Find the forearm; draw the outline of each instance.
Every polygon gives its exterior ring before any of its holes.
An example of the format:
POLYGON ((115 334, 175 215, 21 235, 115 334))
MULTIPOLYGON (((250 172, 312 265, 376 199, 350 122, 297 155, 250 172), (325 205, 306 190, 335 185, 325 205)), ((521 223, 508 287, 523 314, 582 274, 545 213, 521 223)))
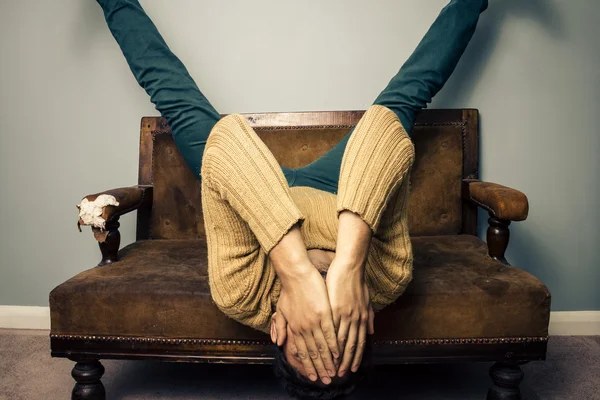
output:
POLYGON ((284 287, 292 285, 296 282, 300 281, 315 268, 310 261, 305 243, 304 243, 301 231, 298 225, 294 225, 273 248, 268 254, 273 264, 275 270, 284 287))
POLYGON ((336 259, 343 264, 349 269, 363 274, 372 236, 372 232, 368 224, 357 214, 351 211, 345 210, 339 213, 338 234, 336 246, 336 259))
POLYGON ((394 191, 406 177, 408 172, 414 161, 414 146, 396 115, 386 107, 375 105, 369 108, 362 117, 348 142, 343 156, 339 180, 336 209, 339 213, 344 210, 349 210, 359 215, 369 226, 374 235, 379 229, 384 209, 394 191))
POLYGON ((374 318, 373 310, 370 304, 370 295, 366 280, 366 263, 371 240, 371 227, 357 214, 348 210, 344 210, 339 213, 339 226, 336 247, 336 254, 327 275, 327 287, 334 320, 337 330, 337 338, 340 346, 343 350, 343 357, 338 368, 338 376, 343 376, 351 368, 353 372, 358 371, 367 339, 367 333, 374 334, 373 322, 374 318))
POLYGON ((442 88, 455 69, 474 33, 481 13, 487 8, 488 0, 452 0, 441 12, 415 50, 396 75, 375 101, 375 104, 383 105, 389 108, 397 114, 407 132, 411 132, 416 115, 430 103, 432 99, 442 88))

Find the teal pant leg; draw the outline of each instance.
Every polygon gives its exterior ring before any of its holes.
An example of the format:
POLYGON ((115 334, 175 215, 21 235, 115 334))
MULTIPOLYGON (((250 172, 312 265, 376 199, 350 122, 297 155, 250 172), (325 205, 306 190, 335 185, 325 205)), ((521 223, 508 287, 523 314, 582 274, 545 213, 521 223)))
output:
POLYGON ((172 131, 175 142, 187 165, 199 176, 203 151, 208 136, 212 128, 220 118, 220 115, 201 92, 183 64, 169 48, 157 29, 137 0, 97 0, 103 10, 108 27, 119 45, 134 76, 141 87, 145 89, 156 108, 167 121, 172 131))
MULTIPOLYGON (((156 108, 167 121, 172 131, 175 142, 186 163, 194 172, 199 178, 205 144, 211 130, 220 118, 219 114, 199 89, 183 64, 170 49, 151 20, 147 15, 137 0, 97 0, 103 10, 109 28, 121 49, 134 76, 141 87, 145 89, 156 108)), ((285 177, 291 182, 296 172, 283 167, 285 177)))
MULTIPOLYGON (((452 0, 442 11, 413 53, 377 98, 373 104, 385 106, 397 115, 405 129, 410 135, 417 115, 432 99, 444 85, 454 70, 473 35, 480 15, 488 6, 488 0, 452 0)), ((317 160, 310 164, 296 170, 292 186, 310 186, 336 194, 342 159, 347 142, 352 134, 351 130, 339 143, 317 160)))

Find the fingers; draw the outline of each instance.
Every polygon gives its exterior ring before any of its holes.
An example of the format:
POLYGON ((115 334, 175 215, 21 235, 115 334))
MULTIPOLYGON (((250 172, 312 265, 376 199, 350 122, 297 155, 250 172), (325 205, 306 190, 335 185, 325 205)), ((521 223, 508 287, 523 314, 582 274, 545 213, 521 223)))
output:
POLYGON ((361 323, 359 329, 356 351, 352 364, 352 369, 351 367, 352 372, 356 372, 360 366, 362 359, 365 347, 366 347, 367 333, 367 328, 368 320, 366 315, 361 323))
POLYGON ((312 360, 309 356, 306 343, 302 335, 294 334, 294 340, 296 345, 298 358, 302 363, 306 374, 312 382, 317 380, 317 372, 314 365, 312 360))
POLYGON ((270 326, 270 337, 273 343, 276 343, 276 335, 274 323, 272 322, 270 326))
POLYGON ((374 328, 374 319, 375 313, 374 313, 372 305, 369 305, 368 320, 369 318, 368 325, 368 334, 372 335, 375 333, 374 328))
POLYGON ((294 334, 292 333, 288 323, 286 330, 286 336, 288 339, 287 344, 289 347, 289 351, 293 354, 295 358, 297 358, 298 352, 297 346, 296 346, 294 338, 294 334))
MULTIPOLYGON (((309 359, 312 363, 323 383, 327 384, 331 383, 331 379, 325 367, 314 338, 312 332, 307 332, 309 333, 303 335, 304 341, 306 345, 309 357, 309 359)), ((325 344, 323 344, 325 350, 326 349, 325 344)))
POLYGON ((278 346, 282 346, 285 342, 287 337, 287 321, 283 316, 282 314, 276 316, 275 323, 276 338, 277 344, 278 346))
POLYGON ((348 336, 346 344, 344 351, 342 362, 339 368, 338 376, 341 377, 345 374, 350 367, 356 350, 356 346, 358 338, 358 331, 359 325, 356 321, 356 323, 352 323, 348 332, 348 336))
POLYGON ((340 357, 343 357, 347 340, 350 327, 350 321, 347 319, 341 319, 337 333, 337 340, 340 351, 341 349, 340 357))
POLYGON ((337 369, 334 363, 334 361, 326 340, 322 331, 320 330, 314 330, 313 334, 319 354, 328 375, 331 377, 335 376, 337 369))
POLYGON ((338 314, 332 309, 333 318, 334 328, 336 332, 339 328, 339 327, 341 320, 341 316, 338 314))
POLYGON ((321 323, 321 327, 324 338, 329 350, 333 356, 333 357, 338 358, 340 357, 340 348, 336 336, 336 332, 333 320, 331 319, 324 319, 321 323))
POLYGON ((286 327, 286 335, 289 339, 289 345, 291 346, 290 348, 295 355, 297 353, 297 349, 295 345, 294 334, 293 334, 289 325, 289 323, 286 327))

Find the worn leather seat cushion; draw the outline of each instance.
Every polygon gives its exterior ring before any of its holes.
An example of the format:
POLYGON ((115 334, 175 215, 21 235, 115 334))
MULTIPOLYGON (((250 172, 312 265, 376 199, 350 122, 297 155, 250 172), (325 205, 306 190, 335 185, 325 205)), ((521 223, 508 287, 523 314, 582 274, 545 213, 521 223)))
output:
MULTIPOLYGON (((207 256, 206 243, 202 240, 153 240, 136 242, 120 251, 121 262, 84 271, 56 288, 50 294, 52 333, 57 334, 182 338, 266 339, 266 335, 241 325, 220 312, 211 300, 207 275, 207 256)), ((527 272, 517 268, 504 265, 488 257, 486 244, 473 235, 418 237, 412 239, 414 248, 414 278, 407 290, 396 302, 376 314, 375 339, 461 338, 547 336, 550 296, 546 287, 536 278, 527 272)))

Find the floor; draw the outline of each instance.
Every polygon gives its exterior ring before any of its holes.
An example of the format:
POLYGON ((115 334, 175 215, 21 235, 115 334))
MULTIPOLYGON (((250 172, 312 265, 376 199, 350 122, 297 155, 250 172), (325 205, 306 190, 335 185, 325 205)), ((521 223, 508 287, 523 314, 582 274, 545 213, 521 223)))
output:
MULTIPOLYGON (((103 380, 109 400, 118 399, 144 400, 157 399, 289 399, 279 386, 268 366, 233 366, 165 363, 141 361, 110 361, 103 361, 106 371, 103 380)), ((73 363, 64 359, 52 359, 49 354, 49 340, 47 331, 0 330, 0 400, 63 400, 69 398, 73 383, 70 373, 73 363)), ((524 365, 525 379, 521 385, 525 400, 600 400, 600 336, 588 337, 551 337, 547 361, 524 365)), ((364 386, 353 395, 351 399, 430 399, 453 400, 484 399, 490 382, 487 373, 490 363, 449 365, 412 365, 377 368, 364 386)))

